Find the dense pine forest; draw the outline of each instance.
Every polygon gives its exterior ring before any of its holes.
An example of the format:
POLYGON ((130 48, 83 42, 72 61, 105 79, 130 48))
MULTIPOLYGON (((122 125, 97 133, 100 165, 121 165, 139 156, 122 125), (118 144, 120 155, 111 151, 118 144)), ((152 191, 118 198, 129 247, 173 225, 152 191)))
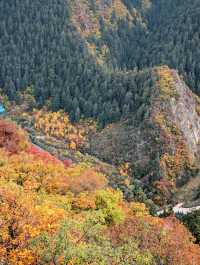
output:
MULTIPOLYGON (((181 1, 125 1, 119 5, 118 12, 126 8, 124 17, 118 17, 115 10, 113 10, 108 21, 99 14, 99 6, 93 1, 88 1, 88 7, 98 18, 98 29, 92 30, 88 34, 84 34, 85 27, 89 27, 88 16, 79 14, 79 19, 74 22, 73 17, 78 14, 74 10, 82 7, 82 3, 75 9, 76 4, 72 1, 67 2, 62 0, 50 1, 1 1, 0 6, 1 23, 0 28, 0 86, 10 99, 16 99, 19 91, 24 90, 31 85, 39 106, 47 105, 54 110, 61 108, 70 113, 71 120, 78 120, 83 116, 97 118, 102 125, 118 120, 138 108, 138 97, 141 97, 141 87, 151 88, 151 76, 147 73, 137 73, 137 71, 149 67, 166 64, 173 68, 178 69, 189 85, 195 92, 199 93, 199 30, 198 1, 184 1, 184 5, 181 1), (95 46, 96 56, 90 52, 90 46, 95 46), (103 63, 98 62, 98 56, 103 57, 103 63), (82 31, 78 30, 77 22, 82 26, 82 31), (107 52, 103 53, 103 47, 107 52), (126 71, 133 71, 131 74, 126 71)), ((106 8, 112 8, 112 1, 105 1, 106 8)))
POLYGON ((192 89, 198 94, 200 93, 200 75, 199 60, 200 56, 199 51, 199 20, 200 4, 198 0, 194 1, 183 1, 177 0, 173 1, 157 0, 153 1, 143 1, 146 5, 143 6, 133 3, 142 2, 142 1, 126 1, 129 5, 135 7, 139 6, 141 11, 144 22, 144 24, 140 24, 126 33, 125 34, 122 27, 118 34, 121 36, 120 32, 123 32, 122 39, 124 42, 123 50, 126 50, 126 57, 123 56, 118 59, 118 64, 132 70, 135 66, 140 69, 153 66, 166 64, 174 69, 178 69, 192 89), (148 2, 151 2, 151 8, 149 8, 148 2))

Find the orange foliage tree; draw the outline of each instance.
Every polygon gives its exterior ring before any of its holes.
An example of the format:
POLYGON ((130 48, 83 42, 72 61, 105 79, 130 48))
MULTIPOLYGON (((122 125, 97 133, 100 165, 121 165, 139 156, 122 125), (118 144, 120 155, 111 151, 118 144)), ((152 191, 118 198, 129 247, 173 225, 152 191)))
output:
POLYGON ((91 120, 83 121, 82 121, 78 124, 72 124, 70 121, 68 114, 63 112, 64 111, 54 112, 48 112, 44 110, 39 110, 41 111, 35 111, 34 115, 34 119, 35 129, 42 132, 43 133, 47 136, 49 136, 64 140, 68 143, 68 148, 75 150, 83 144, 86 138, 87 134, 88 134, 92 131, 96 131, 96 123, 91 120))
POLYGON ((69 188, 72 192, 77 194, 78 193, 82 192, 87 191, 91 192, 98 189, 101 189, 107 186, 107 181, 105 177, 101 174, 97 173, 94 169, 90 168, 91 169, 87 169, 80 174, 80 176, 73 178, 72 177, 69 183, 69 188))

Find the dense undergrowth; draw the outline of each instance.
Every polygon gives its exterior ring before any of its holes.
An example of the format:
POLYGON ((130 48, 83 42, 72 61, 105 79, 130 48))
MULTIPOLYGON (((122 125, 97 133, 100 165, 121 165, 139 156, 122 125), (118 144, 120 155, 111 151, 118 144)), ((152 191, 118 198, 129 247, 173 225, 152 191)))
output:
POLYGON ((124 200, 121 192, 108 187, 106 177, 88 164, 74 164, 67 166, 57 159, 53 160, 43 154, 32 152, 32 146, 24 132, 11 122, 0 119, 0 142, 1 146, 0 155, 0 197, 1 203, 0 232, 0 258, 1 264, 25 265, 42 264, 116 264, 135 264, 139 265, 162 264, 178 265, 199 264, 200 259, 198 246, 192 243, 192 237, 183 225, 173 217, 162 219, 151 216, 143 204, 135 202, 128 203, 124 200))

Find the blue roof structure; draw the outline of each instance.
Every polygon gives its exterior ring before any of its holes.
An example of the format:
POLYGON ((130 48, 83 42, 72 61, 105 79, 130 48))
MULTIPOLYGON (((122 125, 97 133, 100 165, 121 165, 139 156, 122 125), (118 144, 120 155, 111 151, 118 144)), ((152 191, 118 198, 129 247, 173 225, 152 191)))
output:
POLYGON ((5 113, 5 107, 4 109, 3 105, 0 104, 0 115, 5 113))

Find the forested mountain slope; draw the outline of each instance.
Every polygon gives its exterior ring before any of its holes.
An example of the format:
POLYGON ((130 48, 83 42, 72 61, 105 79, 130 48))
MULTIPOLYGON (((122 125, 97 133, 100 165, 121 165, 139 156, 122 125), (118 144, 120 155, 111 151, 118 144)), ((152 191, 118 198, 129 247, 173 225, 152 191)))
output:
POLYGON ((69 113, 72 120, 79 120, 82 115, 86 117, 94 117, 103 125, 112 121, 118 120, 124 115, 134 110, 132 98, 137 97, 136 92, 150 82, 151 76, 147 73, 141 73, 138 77, 133 73, 128 74, 124 73, 112 73, 98 64, 95 57, 91 55, 85 40, 81 38, 73 23, 70 6, 66 2, 62 0, 41 2, 36 0, 34 3, 31 1, 2 1, 0 10, 1 14, 1 34, 0 47, 1 51, 0 78, 0 85, 11 99, 17 99, 19 95, 19 91, 25 89, 28 85, 32 87, 33 92, 39 105, 46 105, 55 110, 62 108, 69 113))
POLYGON ((84 43, 79 37, 69 19, 69 7, 64 0, 48 1, 31 1, 1 1, 0 5, 1 19, 1 39, 0 43, 1 51, 1 70, 0 85, 12 100, 17 97, 17 91, 24 89, 29 85, 33 86, 35 96, 39 104, 44 104, 45 100, 52 98, 52 107, 55 108, 72 104, 77 105, 75 98, 75 94, 81 99, 81 93, 85 94, 86 84, 88 92, 101 75, 97 74, 98 70, 88 53, 84 43), (90 79, 93 75, 93 80, 90 79))
MULTIPOLYGON (((161 208, 174 206, 179 200, 198 203, 200 199, 200 145, 200 41, 200 0, 14 0, 0 0, 0 104, 5 111, 0 118, 0 261, 1 265, 35 265, 39 264, 64 265, 126 265, 130 264, 145 265, 200 265, 199 246, 183 224, 174 217, 160 218, 152 216, 161 208), (30 139, 26 132, 8 119, 12 119, 21 124, 30 134, 30 139)), ((199 243, 199 226, 193 215, 184 221, 191 230, 199 243), (194 228, 190 226, 191 219, 198 225, 194 228)))
POLYGON ((79 26, 78 29, 89 43, 89 47, 95 47, 97 51, 97 58, 103 58, 106 63, 111 67, 122 69, 129 69, 149 67, 159 65, 166 64, 172 68, 177 69, 184 75, 185 79, 189 85, 195 92, 199 93, 199 25, 199 20, 200 4, 198 0, 193 1, 185 0, 186 1, 174 0, 166 1, 148 0, 144 1, 132 0, 124 0, 119 4, 120 1, 91 1, 93 4, 90 8, 90 13, 87 13, 88 8, 83 9, 83 6, 79 5, 85 12, 90 17, 91 12, 95 14, 99 12, 99 2, 101 3, 105 10, 112 7, 113 11, 110 20, 106 19, 105 12, 102 11, 98 29, 96 31, 88 29, 89 33, 85 35, 85 28, 80 26, 83 25, 87 26, 87 20, 83 15, 79 17, 79 26), (118 2, 118 9, 115 8, 115 2, 118 2))
POLYGON ((16 99, 19 91, 25 89, 28 85, 32 86, 38 105, 46 105, 55 110, 61 108, 70 113, 71 120, 79 120, 81 116, 97 118, 102 125, 117 120, 136 109, 132 106, 132 98, 136 97, 135 90, 149 86, 149 75, 144 74, 142 78, 140 72, 137 82, 137 77, 125 74, 126 69, 131 71, 161 64, 166 64, 182 73, 193 91, 199 93, 199 15, 199 1, 148 1, 132 1, 126 0, 100 1, 66 1, 62 0, 50 1, 29 1, 10 0, 0 2, 0 15, 1 19, 0 30, 0 87, 8 94, 11 99, 16 99))
MULTIPOLYGON (((128 58, 131 58, 127 64, 130 69, 136 64, 140 68, 147 66, 166 64, 172 68, 177 69, 184 75, 185 79, 193 91, 200 93, 200 80, 199 78, 200 74, 199 61, 200 57, 199 48, 199 40, 200 36, 199 27, 200 2, 197 0, 192 1, 186 0, 182 1, 178 0, 163 1, 165 0, 157 1, 158 0, 152 1, 152 7, 145 15, 147 23, 147 30, 144 30, 137 39, 138 41, 136 49, 129 49, 128 58), (139 37, 143 34, 143 38, 139 37)), ((132 40, 134 37, 134 30, 132 33, 132 40)))
MULTIPOLYGON (((152 93, 158 85, 161 90, 163 83, 157 84, 160 77, 152 66, 167 64, 180 71, 192 89, 198 93, 199 79, 199 15, 199 1, 159 1, 118 0, 78 1, 66 1, 62 0, 50 1, 10 0, 0 2, 0 15, 1 19, 0 30, 0 86, 10 99, 18 101, 20 97, 20 91, 25 91, 29 85, 29 92, 35 96, 37 107, 46 106, 53 111, 61 108, 68 112, 72 121, 77 121, 83 117, 93 117, 101 127, 121 119, 130 121, 134 117, 134 128, 138 128, 150 116, 150 109, 155 103, 156 96, 152 93)), ((169 120, 173 120, 178 128, 178 121, 174 119, 174 114, 171 109, 166 109, 169 120)), ((160 159, 160 144, 154 155, 160 159)), ((115 160, 119 155, 124 154, 122 160, 126 162, 126 154, 120 152, 115 156, 115 160)), ((196 119, 190 121, 192 129, 196 126, 196 119)), ((139 148, 136 157, 144 155, 139 148)), ((141 171, 139 175, 149 175, 141 171)), ((194 107, 191 111, 200 112, 194 107)), ((186 111, 189 104, 184 104, 186 111)), ((145 138, 149 138, 147 130, 145 138)), ((108 159, 113 155, 109 152, 108 159)), ((163 119, 160 115, 158 122, 163 119)), ((93 151, 98 153, 98 148, 93 151)), ((156 142, 151 144, 157 146, 156 142)), ((148 165, 146 171, 150 170, 148 165)))
POLYGON ((171 203, 180 187, 198 174, 199 168, 199 151, 200 129, 200 100, 185 84, 176 71, 172 70, 166 67, 153 68, 152 72, 155 81, 153 86, 148 95, 148 101, 145 99, 138 111, 130 116, 128 120, 107 126, 105 129, 93 136, 87 148, 89 152, 104 160, 112 163, 118 165, 125 162, 129 164, 129 172, 133 179, 139 179, 139 181, 146 191, 150 198, 153 198, 156 203, 161 204, 171 203))

